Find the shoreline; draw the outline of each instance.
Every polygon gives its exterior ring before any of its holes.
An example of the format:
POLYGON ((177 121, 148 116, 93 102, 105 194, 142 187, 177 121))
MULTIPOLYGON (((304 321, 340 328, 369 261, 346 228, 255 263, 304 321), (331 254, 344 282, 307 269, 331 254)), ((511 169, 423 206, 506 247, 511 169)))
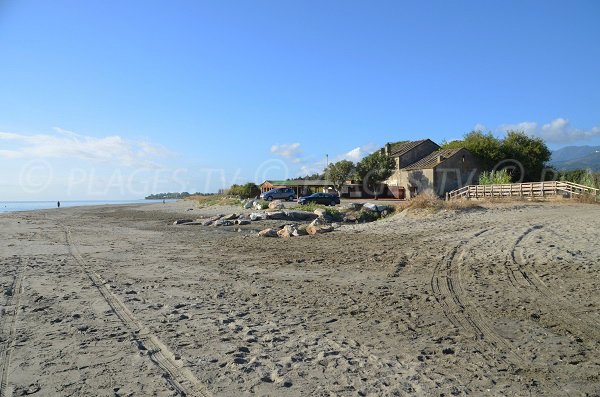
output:
MULTIPOLYGON (((55 201, 49 201, 45 200, 39 201, 0 201, 0 215, 5 213, 26 212, 32 211, 57 210, 70 208, 89 207, 117 206, 122 205, 135 205, 162 204, 162 200, 149 200, 141 199, 139 200, 71 200, 61 201, 61 207, 57 209, 55 201), (18 209, 2 211, 2 207, 4 204, 5 208, 7 204, 16 204, 29 205, 42 204, 44 203, 53 203, 55 207, 53 207, 18 209), (73 203, 83 203, 80 205, 70 205, 73 203)), ((166 203, 172 202, 176 202, 176 200, 167 200, 166 203)))

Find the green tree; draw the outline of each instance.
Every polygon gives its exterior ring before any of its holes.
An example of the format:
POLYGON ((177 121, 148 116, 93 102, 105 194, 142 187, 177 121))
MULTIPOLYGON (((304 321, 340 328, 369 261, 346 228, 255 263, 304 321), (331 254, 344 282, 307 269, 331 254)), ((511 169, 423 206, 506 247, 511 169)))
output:
POLYGON ((357 177, 369 191, 373 192, 376 199, 381 183, 383 182, 391 176, 395 167, 395 161, 393 158, 381 153, 382 152, 377 151, 363 158, 356 166, 356 173, 357 177))
POLYGON ((239 185, 235 184, 231 186, 228 190, 228 194, 234 196, 238 196, 243 199, 248 198, 256 197, 260 195, 260 188, 254 183, 247 183, 243 185, 239 185))
POLYGON ((521 131, 508 131, 506 136, 502 141, 502 148, 506 159, 511 159, 516 160, 522 164, 524 174, 520 176, 520 170, 516 169, 512 176, 513 180, 534 181, 540 181, 546 162, 550 160, 551 152, 542 139, 531 137, 521 131))
POLYGON ((355 166, 353 162, 348 160, 342 160, 335 163, 330 164, 325 171, 325 178, 332 183, 339 195, 341 195, 341 190, 346 182, 351 176, 355 170, 355 166))
POLYGON ((542 179, 546 163, 550 158, 551 153, 544 141, 540 138, 531 137, 520 131, 507 131, 506 136, 501 139, 496 137, 491 133, 484 133, 480 131, 472 131, 464 136, 463 140, 452 141, 443 143, 442 148, 446 149, 459 148, 465 148, 478 157, 481 163, 482 171, 496 171, 507 169, 513 181, 538 181, 542 179))
POLYGON ((480 159, 483 170, 490 171, 499 162, 505 158, 501 140, 493 136, 492 133, 484 133, 481 131, 472 131, 464 136, 463 140, 457 140, 441 144, 443 149, 452 149, 465 148, 475 155, 480 159))

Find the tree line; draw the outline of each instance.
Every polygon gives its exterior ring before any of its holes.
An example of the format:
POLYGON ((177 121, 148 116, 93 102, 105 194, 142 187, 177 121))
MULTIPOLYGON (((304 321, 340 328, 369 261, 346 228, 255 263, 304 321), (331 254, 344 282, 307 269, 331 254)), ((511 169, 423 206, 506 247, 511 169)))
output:
MULTIPOLYGON (((472 131, 464 135, 462 139, 442 143, 441 149, 467 149, 479 159, 480 167, 480 183, 485 184, 527 182, 550 180, 563 180, 593 187, 600 187, 600 174, 592 174, 586 170, 560 171, 547 165, 552 154, 543 139, 529 136, 521 131, 509 130, 500 138, 495 136, 490 132, 472 131)), ((392 175, 396 166, 395 160, 378 150, 368 155, 356 163, 349 160, 342 160, 329 164, 322 174, 318 173, 308 176, 295 178, 295 180, 313 180, 324 179, 330 182, 339 194, 348 180, 355 180, 376 194, 380 185, 392 175)), ((260 188, 252 182, 244 185, 233 185, 227 193, 245 198, 259 196, 260 188)))

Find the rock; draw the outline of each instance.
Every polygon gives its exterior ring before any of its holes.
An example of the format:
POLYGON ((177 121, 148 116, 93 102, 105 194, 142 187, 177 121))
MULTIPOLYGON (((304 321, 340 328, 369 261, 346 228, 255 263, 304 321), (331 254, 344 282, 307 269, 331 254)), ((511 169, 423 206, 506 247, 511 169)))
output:
POLYGON ((262 203, 258 202, 259 201, 255 201, 253 205, 253 208, 257 210, 261 210, 262 208, 262 203))
POLYGON ((233 222, 237 225, 246 225, 251 223, 251 221, 247 219, 239 219, 233 222))
POLYGON ((250 215, 250 219, 251 221, 266 220, 267 218, 267 214, 265 213, 251 213, 250 215))
POLYGON ((269 203, 268 206, 269 209, 283 209, 284 207, 284 205, 282 201, 280 200, 274 200, 269 203))
POLYGON ((371 211, 380 213, 384 211, 388 211, 388 213, 391 209, 392 208, 388 205, 380 205, 368 202, 363 205, 363 209, 365 209, 371 211))
POLYGON ((336 229, 341 227, 342 226, 338 223, 332 223, 331 226, 332 228, 336 229))
POLYGON ((328 224, 327 220, 326 220, 322 218, 315 218, 310 224, 310 226, 319 226, 326 225, 328 224))
POLYGON ((311 224, 306 229, 307 233, 311 235, 319 234, 324 233, 330 232, 334 230, 332 226, 315 226, 311 224))
POLYGON ((285 212, 281 211, 275 211, 273 212, 267 212, 266 215, 267 215, 267 219, 282 220, 288 219, 287 218, 287 216, 285 212))
POLYGON ((230 226, 234 224, 234 222, 230 220, 229 220, 220 219, 213 222, 213 226, 230 226))
POLYGON ((245 209, 249 209, 254 207, 255 203, 255 200, 251 200, 249 199, 243 204, 243 208, 245 209))
POLYGON ((361 203, 350 202, 348 203, 344 203, 342 207, 343 208, 353 211, 359 211, 363 206, 363 204, 361 203))
POLYGON ((233 214, 229 214, 222 217, 221 219, 226 220, 234 220, 238 218, 239 216, 238 214, 232 213, 233 214))
POLYGON ((202 222, 201 225, 204 226, 209 226, 214 222, 211 220, 206 220, 202 222))
POLYGON ((308 225, 301 225, 299 226, 298 226, 295 232, 296 233, 295 236, 303 236, 308 235, 307 229, 308 225))
POLYGON ((278 231, 272 228, 268 228, 261 231, 258 234, 259 237, 278 237, 278 231))
POLYGON ((315 214, 319 217, 325 217, 327 213, 325 209, 321 208, 318 208, 314 210, 314 214, 315 214))
POLYGON ((174 225, 178 225, 192 222, 194 221, 191 219, 180 219, 173 222, 174 225))
POLYGON ((283 228, 278 231, 278 235, 281 237, 285 238, 289 238, 298 235, 298 231, 296 226, 294 225, 285 225, 283 228))
POLYGON ((374 212, 378 212, 376 204, 370 203, 368 202, 363 205, 363 209, 366 210, 368 210, 374 212))
POLYGON ((343 222, 352 223, 356 223, 358 219, 357 218, 356 216, 352 214, 347 214, 349 215, 345 215, 343 219, 343 222))
POLYGON ((306 211, 293 210, 289 210, 287 211, 283 211, 286 215, 287 219, 293 221, 301 221, 312 220, 316 218, 317 217, 314 213, 306 211))

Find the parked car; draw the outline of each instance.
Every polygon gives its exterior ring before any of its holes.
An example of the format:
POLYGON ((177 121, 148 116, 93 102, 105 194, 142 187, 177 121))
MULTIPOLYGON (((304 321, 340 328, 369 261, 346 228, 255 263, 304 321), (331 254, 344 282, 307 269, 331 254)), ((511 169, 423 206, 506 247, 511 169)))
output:
POLYGON ((314 193, 313 195, 301 197, 298 199, 298 203, 302 205, 307 204, 313 202, 319 204, 334 206, 337 204, 340 204, 340 197, 334 194, 324 193, 314 193))
POLYGON ((295 191, 291 188, 275 188, 260 194, 260 198, 268 201, 272 201, 274 199, 280 199, 292 201, 295 199, 295 191))

